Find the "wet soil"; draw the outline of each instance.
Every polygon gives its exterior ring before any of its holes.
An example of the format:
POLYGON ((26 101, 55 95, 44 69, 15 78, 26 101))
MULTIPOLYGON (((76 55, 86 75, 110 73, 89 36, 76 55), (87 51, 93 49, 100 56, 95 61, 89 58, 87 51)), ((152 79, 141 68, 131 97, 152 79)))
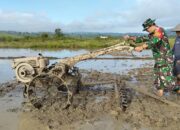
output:
MULTIPOLYGON (((153 88, 152 87, 153 80, 152 73, 152 68, 141 68, 132 70, 126 75, 120 75, 116 74, 104 73, 96 71, 91 71, 81 70, 82 76, 82 82, 85 85, 81 87, 79 92, 74 96, 72 104, 68 109, 64 109, 63 107, 66 100, 66 96, 58 95, 49 97, 49 98, 43 101, 43 106, 39 109, 27 103, 22 103, 19 107, 15 106, 10 109, 7 109, 7 113, 9 111, 12 113, 18 113, 18 130, 86 130, 97 130, 101 129, 108 130, 176 130, 180 130, 180 109, 164 103, 146 95, 138 92, 134 90, 130 86, 126 85, 127 94, 129 99, 127 103, 127 107, 126 111, 123 111, 120 103, 120 99, 116 97, 116 94, 114 90, 115 84, 117 80, 120 81, 120 85, 118 85, 118 89, 124 86, 124 82, 127 82, 131 84, 131 86, 137 87, 147 91, 147 92, 152 93, 153 88), (98 83, 98 85, 94 84, 98 83)), ((6 84, 1 85, 0 89, 1 99, 11 92, 17 90, 16 93, 22 94, 22 85, 15 83, 10 84, 12 85, 6 84)), ((180 105, 180 96, 170 93, 169 96, 162 97, 175 103, 180 105)), ((16 97, 12 95, 13 99, 11 104, 16 97)), ((0 128, 4 128, 0 124, 0 128)))

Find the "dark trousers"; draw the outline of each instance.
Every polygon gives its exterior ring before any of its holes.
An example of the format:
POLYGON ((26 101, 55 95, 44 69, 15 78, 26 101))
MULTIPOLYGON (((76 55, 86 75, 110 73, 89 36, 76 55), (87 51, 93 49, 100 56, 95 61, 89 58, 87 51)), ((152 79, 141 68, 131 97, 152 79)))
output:
POLYGON ((176 76, 180 74, 180 60, 175 60, 174 63, 174 69, 173 70, 174 76, 176 76))

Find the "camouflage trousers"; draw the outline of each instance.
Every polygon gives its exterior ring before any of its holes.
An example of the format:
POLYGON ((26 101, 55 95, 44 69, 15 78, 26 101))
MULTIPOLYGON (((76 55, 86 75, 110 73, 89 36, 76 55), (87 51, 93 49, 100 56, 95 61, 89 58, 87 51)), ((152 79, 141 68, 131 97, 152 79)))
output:
POLYGON ((175 89, 176 85, 175 77, 173 75, 173 64, 161 65, 160 66, 157 64, 155 64, 154 67, 154 75, 155 79, 154 84, 157 89, 162 89, 166 91, 170 91, 171 89, 171 91, 175 89))

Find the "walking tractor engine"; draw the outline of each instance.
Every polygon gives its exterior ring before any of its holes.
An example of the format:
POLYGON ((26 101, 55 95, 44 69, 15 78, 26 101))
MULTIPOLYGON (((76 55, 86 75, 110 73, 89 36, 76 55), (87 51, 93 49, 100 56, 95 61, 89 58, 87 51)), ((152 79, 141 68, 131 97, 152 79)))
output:
POLYGON ((12 68, 15 70, 16 80, 24 84, 25 84, 24 92, 23 95, 34 105, 39 106, 39 104, 42 104, 42 101, 50 96, 57 96, 57 94, 68 95, 66 96, 65 97, 67 102, 65 103, 64 107, 68 107, 71 103, 73 92, 74 94, 77 90, 80 83, 80 79, 81 75, 79 73, 77 68, 73 66, 71 67, 64 63, 57 63, 50 65, 49 64, 49 59, 42 56, 39 56, 35 57, 30 57, 14 59, 12 64, 12 68))
POLYGON ((36 57, 18 58, 13 60, 12 67, 15 71, 17 81, 18 81, 25 84, 24 93, 23 93, 26 98, 35 106, 39 106, 38 107, 42 106, 42 102, 46 100, 46 99, 51 96, 57 97, 61 96, 63 97, 63 101, 67 101, 66 102, 64 107, 67 108, 72 103, 73 95, 78 91, 81 84, 81 75, 79 72, 78 68, 73 66, 78 62, 94 58, 98 56, 110 53, 116 51, 125 51, 125 52, 134 50, 133 49, 133 47, 127 46, 124 45, 124 42, 105 48, 101 49, 91 52, 72 57, 62 59, 57 62, 57 63, 49 65, 49 60, 41 55, 36 57))
POLYGON ((36 76, 42 73, 43 70, 47 69, 47 67, 49 64, 49 60, 47 58, 41 57, 27 57, 29 58, 24 58, 14 59, 12 65, 13 69, 15 69, 15 72, 17 80, 23 83, 27 83, 31 82, 32 79, 36 76))

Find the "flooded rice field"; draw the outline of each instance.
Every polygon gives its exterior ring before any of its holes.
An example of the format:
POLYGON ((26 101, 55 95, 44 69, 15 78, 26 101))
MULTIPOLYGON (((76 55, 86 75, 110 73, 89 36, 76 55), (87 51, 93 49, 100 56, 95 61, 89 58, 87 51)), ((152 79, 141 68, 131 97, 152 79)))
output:
MULTIPOLYGON (((76 64, 75 66, 79 67, 80 69, 95 70, 103 72, 115 73, 119 74, 126 73, 131 69, 138 68, 145 66, 151 66, 153 65, 153 61, 151 60, 133 60, 129 59, 119 60, 110 59, 104 60, 106 59, 97 60, 93 59, 91 60, 83 61, 76 64)), ((0 57, 9 57, 34 56, 38 56, 39 53, 43 54, 43 56, 50 57, 63 58, 70 57, 82 54, 89 52, 88 50, 42 50, 21 49, 0 49, 0 57)), ((10 80, 13 80, 15 75, 13 70, 12 69, 11 65, 12 63, 12 59, 0 59, 0 68, 1 66, 0 72, 1 76, 0 77, 0 83, 4 83, 10 80)), ((136 53, 134 52, 135 57, 151 56, 151 51, 145 51, 141 53, 136 53)), ((100 56, 100 58, 109 58, 128 57, 132 57, 131 55, 125 56, 117 55, 119 56, 105 55, 104 56, 100 56)), ((56 60, 50 60, 50 64, 57 62, 58 62, 57 58, 56 60)))
MULTIPOLYGON (((153 73, 152 68, 154 63, 152 60, 112 59, 110 58, 125 57, 133 57, 130 55, 118 55, 110 54, 99 57, 105 59, 94 59, 80 62, 75 65, 79 68, 82 75, 82 85, 79 89, 78 93, 74 95, 73 101, 71 105, 68 109, 63 109, 63 102, 66 98, 59 94, 46 98, 42 102, 41 108, 36 107, 28 103, 22 95, 23 89, 23 84, 20 84, 14 81, 14 72, 11 68, 11 60, 0 60, 1 73, 0 80, 1 83, 0 88, 0 130, 97 130, 101 129, 108 130, 173 130, 179 130, 180 126, 179 124, 180 120, 180 96, 172 94, 161 99, 152 94, 153 73), (125 97, 121 96, 125 93, 125 97), (118 85, 116 83, 118 79, 118 85), (166 102, 167 99, 170 102, 166 102), (125 105, 126 109, 123 109, 125 105)), ((61 50, 51 51, 45 50, 15 49, 0 49, 0 57, 32 56, 37 56, 39 52, 45 56, 62 58, 69 57, 89 52, 89 50, 61 50)), ((141 57, 152 56, 151 51, 145 51, 141 53, 133 53, 134 57, 141 57)), ((51 60, 51 64, 58 61, 59 60, 51 60)))

